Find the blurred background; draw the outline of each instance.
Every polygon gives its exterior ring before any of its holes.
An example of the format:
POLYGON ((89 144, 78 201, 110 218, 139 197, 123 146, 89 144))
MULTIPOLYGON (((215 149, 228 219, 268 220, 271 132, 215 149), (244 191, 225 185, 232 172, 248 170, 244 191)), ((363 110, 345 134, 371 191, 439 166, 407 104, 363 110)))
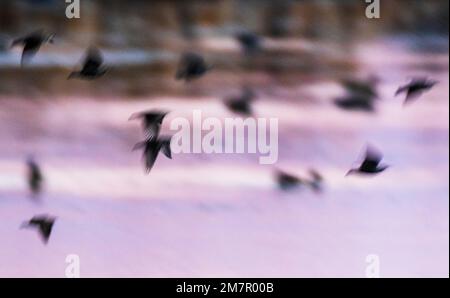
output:
POLYGON ((81 276, 218 277, 326 277, 365 276, 367 254, 380 255, 382 277, 449 277, 448 159, 449 73, 449 2, 445 0, 381 0, 381 19, 368 19, 365 14, 366 2, 361 0, 155 0, 151 1, 81 0, 81 19, 67 19, 65 0, 1 0, 0 8, 0 215, 4 223, 0 228, 0 235, 4 243, 0 249, 0 276, 64 276, 65 256, 72 252, 81 256, 81 276), (165 133, 172 118, 191 117, 193 109, 200 109, 205 116, 236 117, 223 106, 223 98, 239 94, 243 87, 251 87, 259 97, 254 106, 256 117, 279 118, 279 162, 273 166, 259 166, 257 155, 179 155, 170 160, 159 158, 151 174, 145 176, 139 152, 130 152, 133 145, 142 138, 139 123, 127 122, 131 113, 152 108, 172 110, 163 126, 165 133), (377 75, 379 99, 374 113, 339 110, 332 101, 346 93, 340 80, 349 78, 363 80, 377 75), (348 178, 343 177, 369 142, 383 151, 392 169, 373 179, 348 178), (318 170, 325 178, 324 192, 319 195, 306 189, 285 193, 277 188, 273 173, 276 168, 303 176, 310 167, 318 170), (88 46, 99 47, 112 71, 96 81, 67 80, 68 74, 79 65, 88 46), (38 29, 56 33, 55 44, 43 46, 28 66, 20 68, 20 48, 10 49, 11 40, 38 29), (216 68, 202 79, 188 83, 176 81, 174 77, 180 56, 186 50, 200 53, 216 68), (393 96, 398 87, 417 75, 429 77, 441 82, 409 107, 403 107, 403 98, 393 96), (58 217, 52 237, 45 247, 33 233, 18 230, 22 221, 40 213, 49 213, 58 217), (41 165, 45 180, 45 190, 39 202, 30 200, 26 182, 25 161, 31 154, 41 165), (262 38, 262 51, 254 55, 245 55, 234 34, 244 31, 255 33, 262 38))

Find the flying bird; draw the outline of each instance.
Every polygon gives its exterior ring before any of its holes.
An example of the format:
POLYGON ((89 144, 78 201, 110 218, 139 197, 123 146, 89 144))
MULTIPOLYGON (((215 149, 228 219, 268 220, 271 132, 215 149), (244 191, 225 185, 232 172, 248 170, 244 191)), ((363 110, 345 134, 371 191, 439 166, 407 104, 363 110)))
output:
POLYGON ((374 147, 368 146, 365 155, 363 162, 356 168, 349 170, 346 176, 357 174, 373 175, 378 174, 385 171, 389 166, 381 163, 383 157, 381 153, 376 149, 374 147))
POLYGON ((260 52, 262 49, 262 40, 258 35, 251 32, 245 31, 243 31, 238 33, 234 36, 239 43, 244 53, 248 55, 254 54, 260 52))
POLYGON ((414 78, 407 84, 398 88, 396 92, 395 96, 397 96, 404 93, 406 94, 405 102, 404 103, 406 104, 422 95, 423 93, 432 89, 439 82, 425 78, 414 78))
POLYGON ((47 33, 43 30, 38 30, 27 35, 16 39, 12 41, 11 47, 19 46, 23 46, 23 50, 21 60, 21 66, 23 66, 31 61, 32 58, 34 57, 41 47, 43 45, 47 43, 54 43, 54 34, 47 33))
POLYGON ((104 75, 108 70, 104 65, 104 60, 102 55, 100 51, 96 48, 92 47, 87 50, 81 70, 77 71, 73 71, 68 78, 69 79, 77 78, 87 80, 92 80, 100 77, 104 75))
POLYGON ((47 244, 53 228, 56 218, 48 216, 49 215, 37 215, 39 216, 34 216, 31 220, 24 222, 21 227, 24 228, 37 228, 40 236, 41 236, 42 240, 47 244))
POLYGON ((251 116, 253 113, 252 104, 256 97, 256 95, 253 90, 247 87, 244 87, 242 93, 238 96, 229 98, 224 101, 225 104, 228 109, 233 112, 237 114, 240 114, 246 116, 251 116))
POLYGON ((168 112, 164 111, 154 110, 146 111, 136 113, 130 116, 129 120, 135 120, 140 119, 142 122, 143 129, 147 139, 157 138, 159 135, 161 127, 163 120, 168 113, 168 112))
POLYGON ((39 166, 35 160, 31 158, 30 157, 27 161, 27 169, 28 173, 27 178, 29 188, 33 196, 36 197, 40 194, 42 190, 43 178, 42 172, 39 166))
POLYGON ((338 108, 349 111, 361 111, 370 113, 375 112, 375 101, 378 97, 378 92, 376 88, 379 82, 379 78, 373 74, 372 76, 365 80, 358 79, 348 78, 340 80, 341 85, 343 86, 346 91, 345 95, 334 100, 334 103, 338 108))
POLYGON ((212 66, 206 63, 205 59, 201 55, 194 53, 184 53, 182 56, 175 76, 177 80, 184 80, 187 82, 201 77, 207 73, 208 71, 212 69, 212 66))
POLYGON ((338 108, 349 111, 359 111, 371 113, 376 111, 375 107, 374 98, 370 96, 366 95, 359 94, 350 94, 343 97, 338 98, 334 100, 334 103, 338 108))
POLYGON ((160 151, 162 151, 167 158, 172 159, 172 155, 170 145, 171 137, 162 137, 160 138, 156 138, 148 139, 144 141, 138 143, 134 146, 133 151, 143 149, 143 158, 145 165, 145 169, 147 174, 150 172, 157 158, 160 151))
POLYGON ((341 80, 341 84, 346 90, 348 94, 358 95, 366 97, 369 97, 374 99, 378 97, 377 86, 380 80, 377 76, 371 75, 367 80, 349 79, 349 78, 341 80))
POLYGON ((304 184, 304 181, 303 181, 298 177, 280 170, 277 170, 275 173, 276 182, 281 190, 286 191, 292 190, 304 184))

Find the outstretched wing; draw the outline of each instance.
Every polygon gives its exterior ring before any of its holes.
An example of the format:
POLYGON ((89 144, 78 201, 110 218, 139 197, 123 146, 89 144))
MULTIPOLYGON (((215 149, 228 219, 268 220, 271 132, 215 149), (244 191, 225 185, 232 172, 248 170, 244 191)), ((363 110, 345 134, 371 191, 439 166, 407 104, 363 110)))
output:
POLYGON ((132 150, 134 151, 139 150, 146 147, 147 143, 146 141, 141 141, 143 142, 139 142, 135 144, 132 150))

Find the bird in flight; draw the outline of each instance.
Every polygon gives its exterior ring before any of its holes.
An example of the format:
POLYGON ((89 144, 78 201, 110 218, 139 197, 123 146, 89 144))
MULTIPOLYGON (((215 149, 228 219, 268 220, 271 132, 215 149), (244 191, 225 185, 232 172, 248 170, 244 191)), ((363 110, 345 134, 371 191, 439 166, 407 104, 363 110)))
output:
POLYGON ((349 111, 359 111, 371 113, 375 112, 375 108, 373 98, 369 96, 360 94, 347 94, 349 95, 335 99, 334 103, 338 108, 349 111))
POLYGON ((144 132, 147 139, 157 138, 159 135, 161 127, 163 120, 169 112, 165 111, 155 110, 146 111, 135 113, 128 119, 131 120, 141 120, 144 132))
POLYGON ((341 85, 343 86, 346 91, 346 95, 343 96, 334 100, 334 104, 339 108, 350 111, 361 111, 370 113, 375 112, 375 101, 378 97, 378 93, 376 87, 379 81, 378 77, 372 76, 368 80, 348 79, 344 79, 340 81, 341 85))
POLYGON ((91 47, 86 52, 82 68, 78 71, 74 71, 69 75, 68 79, 78 78, 86 80, 92 80, 100 77, 104 75, 108 70, 104 65, 104 61, 103 57, 101 53, 97 48, 91 47))
POLYGON ((366 79, 367 80, 353 79, 348 78, 341 80, 342 86, 346 89, 347 93, 352 94, 356 94, 368 97, 374 98, 378 98, 377 84, 381 81, 377 76, 373 75, 366 79))
POLYGON ((161 137, 159 138, 152 138, 138 143, 134 146, 133 151, 141 149, 143 150, 143 158, 145 165, 145 170, 147 174, 151 171, 160 151, 162 151, 167 158, 172 159, 172 155, 170 145, 171 137, 161 137))
POLYGON ((28 171, 27 179, 29 188, 33 196, 34 197, 38 197, 42 190, 43 178, 42 171, 37 163, 34 159, 30 157, 27 161, 27 173, 28 171))
POLYGON ((406 98, 405 99, 404 104, 407 104, 413 100, 419 97, 425 92, 430 90, 439 82, 425 78, 413 78, 409 83, 398 88, 398 89, 395 94, 395 96, 397 96, 404 93, 406 94, 406 98))
POLYGON ((39 234, 44 242, 45 243, 47 244, 51 234, 56 218, 48 216, 49 215, 37 215, 39 216, 35 216, 31 219, 23 223, 21 227, 24 228, 34 228, 38 229, 39 234))
POLYGON ((212 66, 206 63, 205 59, 201 55, 194 53, 184 53, 181 58, 178 67, 175 78, 178 80, 184 80, 187 82, 201 77, 207 73, 208 71, 212 69, 212 66))
POLYGON ((381 163, 383 156, 378 150, 371 146, 368 146, 365 155, 364 159, 360 165, 356 168, 349 170, 346 175, 347 176, 355 174, 373 175, 378 174, 385 171, 389 166, 381 163))
POLYGON ((224 103, 227 108, 231 111, 237 114, 239 114, 245 116, 250 116, 253 114, 252 103, 255 100, 256 96, 255 92, 251 89, 247 87, 244 87, 241 94, 238 96, 225 99, 224 103))
POLYGON ((279 170, 275 170, 275 178, 278 185, 281 190, 285 191, 289 191, 297 188, 302 186, 306 186, 311 188, 315 192, 322 192, 323 177, 315 170, 309 170, 310 179, 305 178, 301 178, 292 174, 279 170))
POLYGON ((21 60, 21 66, 23 66, 30 62, 31 60, 36 54, 39 50, 43 44, 50 43, 54 43, 54 34, 47 33, 43 30, 38 30, 16 39, 12 41, 11 47, 19 46, 23 46, 23 50, 21 60))
POLYGON ((238 33, 234 36, 239 43, 244 53, 248 55, 255 54, 261 51, 262 49, 262 41, 260 37, 256 34, 248 31, 243 31, 238 33))

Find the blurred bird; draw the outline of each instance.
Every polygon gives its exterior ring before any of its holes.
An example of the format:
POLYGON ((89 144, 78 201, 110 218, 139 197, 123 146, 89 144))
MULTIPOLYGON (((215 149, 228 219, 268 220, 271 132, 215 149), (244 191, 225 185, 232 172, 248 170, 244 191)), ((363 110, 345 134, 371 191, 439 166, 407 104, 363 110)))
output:
POLYGON ((145 169, 147 174, 150 172, 155 162, 160 151, 162 150, 163 153, 167 158, 172 159, 171 149, 170 147, 171 137, 162 137, 160 138, 156 138, 148 139, 144 141, 138 143, 134 146, 133 151, 136 150, 143 149, 143 158, 145 162, 145 169))
POLYGON ((182 80, 189 81, 200 78, 204 75, 210 70, 212 69, 212 66, 207 64, 203 57, 201 55, 194 53, 184 53, 182 56, 177 70, 176 77, 177 80, 182 80))
POLYGON ((142 122, 143 129, 147 139, 157 138, 159 135, 162 123, 165 116, 170 112, 155 110, 151 110, 149 111, 145 111, 136 113, 130 116, 129 120, 133 120, 140 119, 142 122))
POLYGON ((21 60, 21 66, 23 66, 31 61, 31 60, 36 54, 44 43, 54 43, 54 34, 47 33, 43 30, 38 30, 27 35, 23 37, 13 40, 11 47, 19 46, 17 45, 23 46, 23 50, 21 60))
POLYGON ((225 100, 224 103, 229 110, 237 114, 240 114, 246 116, 250 116, 253 114, 252 105, 253 102, 256 97, 256 95, 253 90, 247 87, 244 87, 242 91, 241 95, 240 95, 236 97, 232 97, 225 100))
POLYGON ((376 87, 379 81, 378 77, 373 75, 366 80, 350 79, 344 79, 340 81, 340 82, 346 91, 346 95, 342 97, 338 98, 334 100, 334 104, 338 107, 344 110, 352 111, 375 112, 375 101, 378 97, 378 93, 376 87))
POLYGON ((346 90, 348 94, 352 94, 357 95, 373 98, 374 99, 378 97, 378 92, 376 88, 380 80, 377 76, 373 75, 366 80, 350 79, 345 79, 341 80, 341 84, 346 90))
POLYGON ((27 221, 22 224, 21 228, 37 228, 40 236, 41 236, 42 240, 47 244, 53 228, 56 218, 48 216, 49 215, 37 215, 39 216, 34 216, 31 220, 27 221))
POLYGON ((428 91, 433 88, 437 83, 438 85, 438 81, 430 80, 426 78, 413 78, 409 83, 405 85, 400 87, 396 92, 395 96, 397 96, 403 93, 406 93, 406 96, 404 104, 408 103, 412 100, 417 98, 423 94, 424 92, 428 91))
POLYGON ((347 176, 354 174, 361 174, 372 175, 380 173, 386 170, 390 166, 381 164, 382 159, 383 157, 381 153, 373 147, 369 146, 368 147, 365 154, 364 160, 358 168, 351 169, 346 175, 347 176))
POLYGON ((344 110, 353 111, 359 111, 368 112, 370 113, 375 112, 375 107, 374 98, 370 96, 364 95, 352 94, 350 94, 343 97, 338 98, 334 100, 334 104, 338 107, 344 110))
POLYGON ((292 190, 301 186, 305 184, 305 182, 301 179, 291 174, 289 174, 280 170, 276 170, 275 175, 276 181, 278 185, 281 190, 286 191, 292 190))
POLYGON ((91 47, 87 51, 84 60, 82 68, 80 71, 74 71, 69 75, 68 79, 77 78, 87 80, 92 80, 102 76, 106 73, 108 69, 103 65, 103 57, 100 51, 96 48, 91 47))
POLYGON ((27 167, 28 173, 27 177, 29 188, 33 196, 36 197, 40 194, 42 190, 43 178, 42 172, 39 166, 35 161, 34 159, 30 157, 27 161, 27 167))
POLYGON ((258 35, 251 32, 245 31, 243 31, 238 33, 234 36, 239 43, 244 53, 248 55, 255 54, 261 51, 262 49, 262 40, 258 35))
POLYGON ((305 178, 301 178, 280 170, 276 170, 275 173, 276 182, 281 190, 286 191, 292 190, 299 187, 304 186, 310 187, 314 192, 321 192, 323 187, 323 177, 315 170, 309 170, 310 179, 305 178))

